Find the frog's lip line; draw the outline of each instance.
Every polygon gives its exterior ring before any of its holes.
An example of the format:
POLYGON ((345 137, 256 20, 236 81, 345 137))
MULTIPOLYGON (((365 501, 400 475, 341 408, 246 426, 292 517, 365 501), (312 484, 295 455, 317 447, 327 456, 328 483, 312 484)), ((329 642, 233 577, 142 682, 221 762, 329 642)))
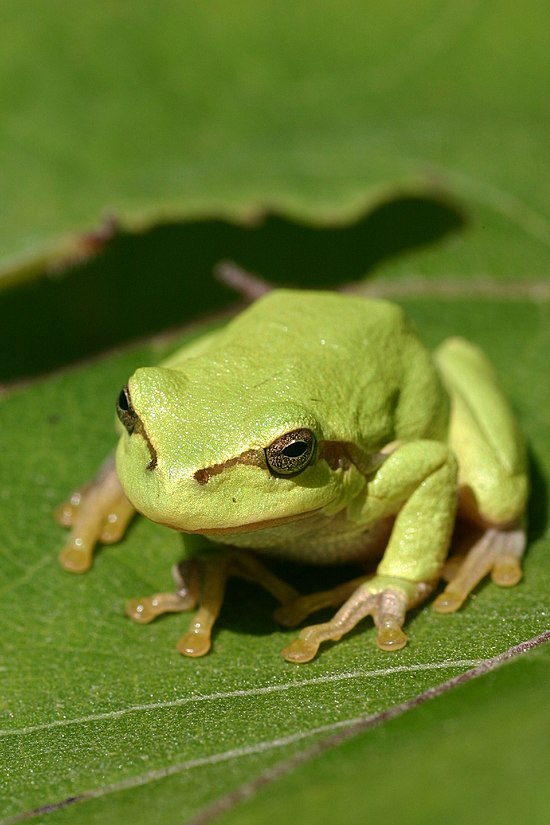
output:
POLYGON ((205 535, 229 535, 237 533, 251 532, 280 525, 286 523, 302 520, 314 514, 321 512, 325 507, 319 507, 297 514, 238 525, 226 527, 208 527, 196 529, 186 529, 166 521, 152 519, 148 516, 150 520, 183 533, 205 535))

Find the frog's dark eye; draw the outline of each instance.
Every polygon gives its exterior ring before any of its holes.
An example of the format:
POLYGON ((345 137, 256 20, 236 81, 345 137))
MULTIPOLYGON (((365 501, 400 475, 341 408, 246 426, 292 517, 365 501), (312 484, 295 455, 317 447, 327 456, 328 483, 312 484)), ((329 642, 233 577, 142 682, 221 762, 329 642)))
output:
POLYGON ((316 441, 314 434, 309 429, 299 429, 287 433, 279 437, 269 446, 265 450, 266 461, 269 469, 275 476, 292 476, 301 472, 308 466, 312 459, 315 451, 316 441))
POLYGON ((136 414, 133 408, 128 387, 126 386, 121 391, 118 397, 116 406, 117 416, 129 434, 131 435, 134 430, 137 418, 136 414))

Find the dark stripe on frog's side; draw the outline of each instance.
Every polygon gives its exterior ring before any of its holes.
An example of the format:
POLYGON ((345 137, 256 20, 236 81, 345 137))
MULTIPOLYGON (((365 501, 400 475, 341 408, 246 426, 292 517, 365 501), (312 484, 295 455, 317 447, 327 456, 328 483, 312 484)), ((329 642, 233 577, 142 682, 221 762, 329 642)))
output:
POLYGON ((246 451, 239 455, 219 464, 212 465, 209 467, 197 470, 193 476, 198 483, 202 485, 207 484, 210 478, 221 473, 226 469, 237 464, 245 464, 252 465, 267 469, 264 452, 263 450, 251 450, 246 451))
MULTIPOLYGON (((328 441, 319 442, 318 453, 318 459, 324 459, 333 470, 341 469, 345 471, 353 464, 365 476, 369 475, 380 462, 377 457, 368 456, 356 446, 348 442, 328 441)), ((226 469, 239 464, 252 465, 267 470, 264 449, 246 451, 239 455, 219 464, 197 470, 194 474, 195 480, 202 485, 207 484, 210 478, 221 473, 226 469)))

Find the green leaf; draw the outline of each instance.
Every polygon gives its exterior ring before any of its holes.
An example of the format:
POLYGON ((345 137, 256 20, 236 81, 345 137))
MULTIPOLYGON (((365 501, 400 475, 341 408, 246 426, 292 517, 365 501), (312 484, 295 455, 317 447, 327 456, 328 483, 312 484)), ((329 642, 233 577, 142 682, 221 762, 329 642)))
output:
MULTIPOLYGON (((173 648, 189 619, 170 616, 147 627, 134 626, 123 614, 124 601, 130 597, 170 587, 169 567, 181 554, 181 537, 144 520, 138 521, 122 544, 99 552, 91 574, 74 577, 59 568, 55 557, 64 533, 52 520, 51 511, 75 484, 90 476, 112 444, 112 400, 134 366, 159 359, 159 346, 129 351, 10 394, 0 408, 4 447, 0 474, 3 574, 2 705, 3 823, 16 822, 19 815, 43 822, 46 813, 29 813, 46 806, 48 823, 185 822, 205 807, 359 717, 380 713, 548 628, 547 607, 550 578, 546 524, 547 493, 542 479, 550 463, 546 426, 547 382, 530 380, 540 368, 540 354, 550 348, 550 304, 528 301, 421 298, 404 302, 430 345, 451 332, 464 334, 482 344, 492 357, 529 438, 534 467, 530 546, 522 584, 508 591, 485 583, 457 615, 439 616, 426 607, 417 611, 408 622, 411 645, 393 655, 377 651, 369 623, 338 644, 326 647, 313 663, 299 668, 284 662, 278 655, 293 633, 280 630, 272 618, 273 600, 253 586, 236 582, 229 590, 211 654, 202 660, 184 660, 173 648)), ((515 701, 533 721, 539 712, 519 678, 515 701)), ((369 786, 365 779, 356 796, 368 804, 369 786)), ((465 724, 471 709, 467 701, 456 712, 465 724)))
POLYGON ((547 784, 550 725, 550 707, 548 697, 548 669, 550 665, 549 644, 488 675, 424 704, 420 701, 405 714, 374 730, 358 734, 350 741, 327 748, 327 743, 320 744, 307 762, 301 755, 276 768, 281 779, 274 784, 275 776, 264 775, 237 794, 215 803, 204 818, 231 811, 215 819, 219 825, 277 824, 289 816, 321 825, 337 822, 362 823, 367 819, 401 824, 404 808, 409 825, 445 822, 451 825, 472 821, 495 825, 518 821, 547 821, 550 811, 547 784))
POLYGON ((296 4, 290 0, 198 3, 101 1, 83 6, 60 0, 20 3, 3 3, 0 93, 3 217, 0 230, 6 277, 19 277, 42 271, 89 250, 91 239, 81 235, 98 229, 107 215, 136 230, 162 221, 204 216, 251 217, 269 205, 300 219, 350 218, 399 193, 437 193, 462 201, 469 215, 469 237, 429 251, 414 262, 415 272, 478 276, 493 272, 511 278, 548 273, 550 259, 547 158, 550 113, 543 94, 548 74, 549 7, 535 0, 446 3, 421 0, 407 6, 397 0, 366 6, 358 0, 296 4))

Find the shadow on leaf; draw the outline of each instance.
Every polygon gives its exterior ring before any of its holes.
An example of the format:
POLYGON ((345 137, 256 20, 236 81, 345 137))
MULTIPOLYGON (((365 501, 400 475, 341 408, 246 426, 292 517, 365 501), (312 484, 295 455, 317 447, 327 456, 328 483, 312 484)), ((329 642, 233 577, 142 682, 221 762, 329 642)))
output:
POLYGON ((339 225, 306 225, 269 212, 253 224, 239 225, 215 218, 159 226, 141 234, 116 233, 100 253, 54 277, 44 278, 0 293, 0 382, 43 373, 139 337, 182 324, 228 306, 233 293, 212 278, 213 267, 225 258, 277 285, 332 288, 367 276, 386 259, 436 241, 465 225, 465 218, 456 206, 441 200, 407 196, 384 203, 353 222, 339 225))

